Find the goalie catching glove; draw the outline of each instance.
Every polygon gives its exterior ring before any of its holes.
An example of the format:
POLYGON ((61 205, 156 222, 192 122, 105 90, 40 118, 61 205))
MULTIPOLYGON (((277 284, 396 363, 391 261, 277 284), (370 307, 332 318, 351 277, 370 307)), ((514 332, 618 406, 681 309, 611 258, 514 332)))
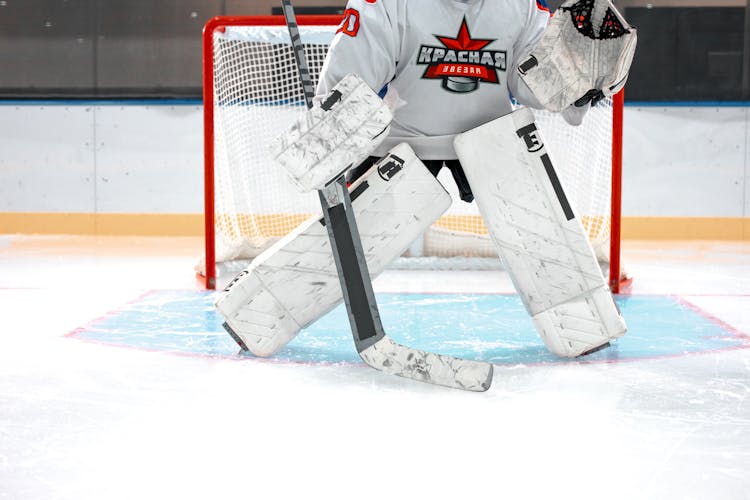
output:
POLYGON ((572 105, 579 107, 585 106, 590 102, 594 104, 603 98, 617 93, 625 84, 636 47, 637 37, 635 28, 631 27, 609 0, 569 0, 562 4, 550 21, 542 37, 529 56, 517 66, 520 76, 546 110, 560 112, 572 105))
POLYGON ((367 158, 388 135, 389 125, 393 117, 391 110, 375 92, 356 75, 350 74, 343 78, 327 95, 293 123, 288 130, 271 144, 271 156, 286 170, 291 181, 303 192, 320 189, 340 176, 345 170, 367 158))

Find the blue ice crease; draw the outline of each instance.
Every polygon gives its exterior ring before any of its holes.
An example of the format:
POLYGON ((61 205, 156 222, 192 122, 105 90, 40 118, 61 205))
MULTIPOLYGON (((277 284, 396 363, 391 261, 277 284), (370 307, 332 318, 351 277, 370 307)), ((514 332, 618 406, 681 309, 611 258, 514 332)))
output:
MULTIPOLYGON (((549 353, 538 336, 518 296, 485 294, 377 294, 377 300, 385 329, 394 340, 418 349, 501 364, 568 362, 549 353)), ((193 291, 154 291, 133 302, 129 303, 76 331, 73 337, 119 346, 199 355, 238 356, 238 347, 221 326, 222 320, 213 307, 215 292, 193 291)), ((727 327, 670 296, 619 296, 616 301, 629 326, 629 332, 609 348, 586 357, 586 361, 619 360, 669 356, 747 346, 746 338, 733 334, 727 327)), ((361 362, 353 346, 345 307, 341 305, 303 331, 273 358, 277 361, 314 364, 361 362)))

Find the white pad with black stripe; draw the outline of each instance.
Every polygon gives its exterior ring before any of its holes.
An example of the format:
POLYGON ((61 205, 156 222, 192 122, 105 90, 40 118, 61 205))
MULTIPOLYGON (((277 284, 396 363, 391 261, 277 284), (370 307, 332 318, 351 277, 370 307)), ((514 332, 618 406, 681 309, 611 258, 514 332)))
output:
POLYGON ((583 228, 568 200, 534 122, 533 114, 528 108, 521 109, 456 137, 455 147, 490 235, 537 329, 549 350, 560 356, 574 357, 597 349, 625 333, 626 327, 610 293, 583 228))
MULTIPOLYGON (((215 305, 225 319, 229 330, 241 346, 259 356, 270 356, 287 344, 302 329, 328 312, 343 300, 341 288, 326 229, 321 214, 311 218, 259 256, 219 295, 215 305)), ((350 193, 370 276, 374 278, 394 259, 402 254, 451 204, 451 197, 416 156, 408 144, 401 144, 393 149, 350 187, 350 193)))

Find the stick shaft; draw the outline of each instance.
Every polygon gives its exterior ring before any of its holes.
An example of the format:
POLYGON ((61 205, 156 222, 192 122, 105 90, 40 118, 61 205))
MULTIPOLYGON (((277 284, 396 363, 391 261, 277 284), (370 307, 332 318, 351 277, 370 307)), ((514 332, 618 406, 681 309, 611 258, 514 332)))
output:
POLYGON ((314 95, 314 86, 301 39, 295 13, 291 0, 282 0, 282 8, 291 39, 294 54, 306 102, 308 108, 311 108, 314 95))

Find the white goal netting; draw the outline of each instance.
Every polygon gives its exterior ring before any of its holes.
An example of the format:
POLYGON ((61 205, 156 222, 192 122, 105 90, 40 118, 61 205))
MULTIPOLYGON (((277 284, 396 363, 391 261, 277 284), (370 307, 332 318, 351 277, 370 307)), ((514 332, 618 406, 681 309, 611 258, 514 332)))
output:
MULTIPOLYGON (((212 71, 213 89, 213 106, 212 140, 215 149, 213 159, 206 167, 213 170, 214 225, 216 262, 253 258, 312 214, 320 211, 317 193, 300 195, 281 172, 270 164, 267 144, 285 130, 291 120, 306 108, 286 26, 257 25, 229 26, 213 31, 212 71)), ((595 247, 599 246, 603 257, 609 252, 611 169, 612 102, 608 99, 592 109, 580 127, 568 126, 559 115, 535 111, 537 122, 569 197, 576 208, 595 247)), ((460 201, 447 169, 443 169, 439 178, 456 201, 446 214, 425 233, 423 240, 415 243, 409 254, 424 257, 440 257, 479 258, 496 256, 476 206, 460 201)), ((312 76, 317 79, 335 29, 334 25, 316 26, 299 26, 312 76)))

